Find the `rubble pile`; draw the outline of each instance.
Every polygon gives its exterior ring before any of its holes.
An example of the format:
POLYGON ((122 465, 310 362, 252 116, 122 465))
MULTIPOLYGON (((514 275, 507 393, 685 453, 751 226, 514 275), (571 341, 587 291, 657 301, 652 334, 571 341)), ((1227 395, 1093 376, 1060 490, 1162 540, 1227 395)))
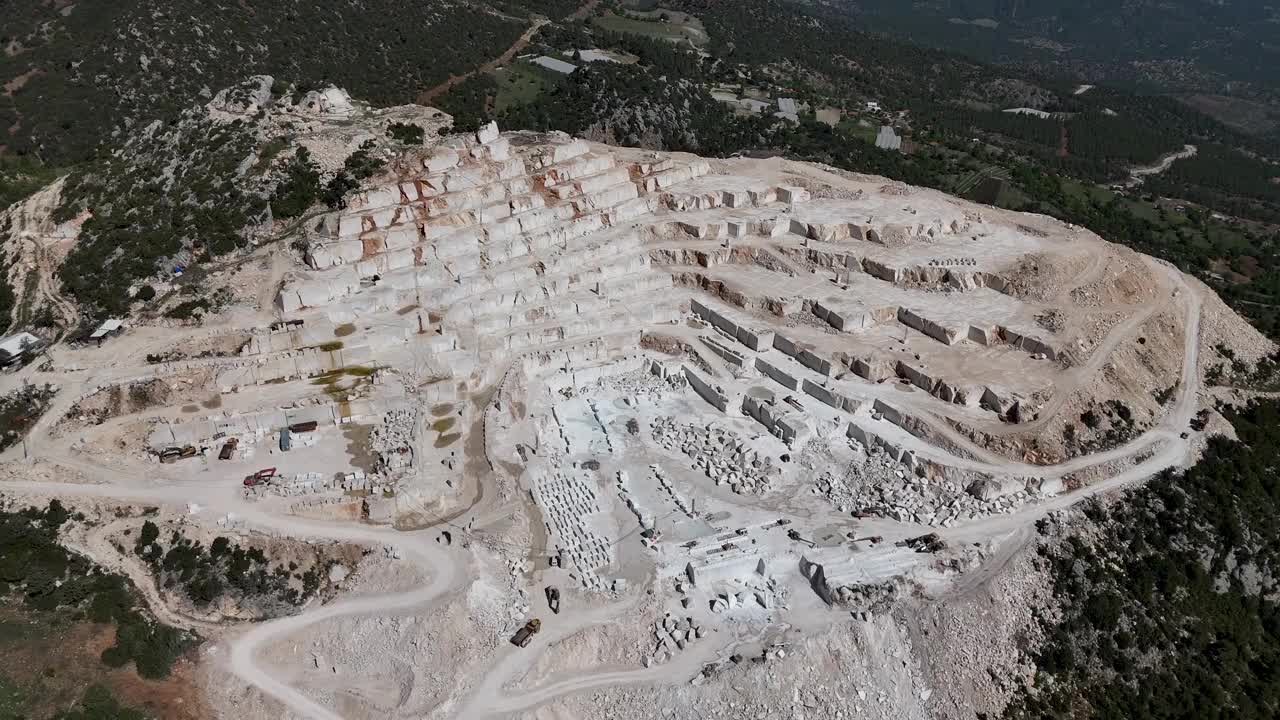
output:
POLYGON ((507 577, 507 592, 503 597, 509 601, 499 607, 498 624, 503 635, 509 634, 525 622, 531 610, 531 602, 528 592, 523 586, 522 579, 533 571, 533 562, 522 558, 506 558, 507 577))
POLYGON ((413 451, 412 447, 417 415, 415 411, 407 408, 396 408, 385 413, 381 424, 374 427, 370 434, 370 449, 376 457, 376 467, 378 472, 388 474, 413 465, 413 451))
POLYGON ((653 654, 642 658, 642 665, 647 668, 655 664, 660 664, 670 661, 676 652, 684 650, 687 646, 703 638, 706 632, 702 626, 697 624, 692 617, 677 619, 667 613, 660 622, 654 623, 653 634, 656 644, 653 654))
POLYGON ((666 450, 677 449, 692 458, 694 467, 701 470, 718 485, 728 485, 733 492, 744 495, 759 495, 768 490, 774 477, 782 471, 771 456, 758 453, 732 431, 712 425, 703 427, 677 424, 674 418, 665 417, 657 420, 652 426, 653 439, 666 450))
POLYGON ((711 611, 717 614, 735 610, 748 606, 752 602, 759 607, 767 610, 779 604, 786 596, 786 588, 777 584, 776 580, 769 578, 764 587, 751 586, 746 589, 733 592, 720 592, 710 602, 709 606, 711 611))
POLYGON ((635 407, 642 397, 651 402, 657 402, 666 393, 674 389, 683 382, 683 378, 679 376, 672 376, 664 379, 656 375, 651 371, 643 368, 625 373, 601 379, 601 387, 630 396, 629 405, 635 407))
POLYGON ((835 588, 833 593, 836 604, 849 609, 856 619, 869 620, 871 616, 884 613, 891 607, 897 595, 897 587, 892 583, 887 582, 878 584, 843 585, 835 588))
POLYGON ((951 527, 955 524, 994 514, 1012 512, 1032 496, 1024 487, 1001 495, 989 488, 995 481, 984 479, 965 485, 953 480, 933 479, 913 475, 879 448, 873 448, 863 463, 852 463, 842 479, 825 473, 817 482, 817 490, 825 495, 838 507, 852 506, 854 512, 872 514, 897 520, 936 527, 951 527))

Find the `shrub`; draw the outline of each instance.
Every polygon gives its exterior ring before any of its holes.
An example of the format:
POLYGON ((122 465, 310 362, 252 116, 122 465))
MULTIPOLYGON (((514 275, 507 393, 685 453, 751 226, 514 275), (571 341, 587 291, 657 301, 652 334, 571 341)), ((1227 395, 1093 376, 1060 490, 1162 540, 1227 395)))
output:
POLYGON ((388 126, 388 135, 399 142, 409 145, 422 145, 425 133, 423 128, 415 124, 409 124, 394 122, 388 126))

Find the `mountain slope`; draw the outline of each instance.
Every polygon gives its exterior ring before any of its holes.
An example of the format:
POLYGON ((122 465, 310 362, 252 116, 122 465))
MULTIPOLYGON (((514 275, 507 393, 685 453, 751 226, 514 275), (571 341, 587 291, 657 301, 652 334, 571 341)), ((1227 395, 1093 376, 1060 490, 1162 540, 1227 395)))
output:
POLYGON ((190 105, 253 74, 262 73, 308 88, 330 81, 377 105, 409 103, 419 91, 474 67, 508 47, 528 25, 523 19, 500 14, 483 4, 456 2, 404 3, 391 0, 338 0, 327 3, 171 0, 91 0, 79 3, 38 3, 25 0, 7 22, 0 61, 0 80, 6 87, 0 98, 0 127, 10 128, 4 143, 13 154, 32 154, 46 164, 63 166, 89 159, 103 141, 122 141, 150 117, 172 121, 190 105))

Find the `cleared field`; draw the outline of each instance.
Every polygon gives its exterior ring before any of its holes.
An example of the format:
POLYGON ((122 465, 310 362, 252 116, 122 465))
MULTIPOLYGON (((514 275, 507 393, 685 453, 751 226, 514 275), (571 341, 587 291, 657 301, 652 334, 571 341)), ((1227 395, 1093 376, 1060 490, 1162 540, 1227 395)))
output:
POLYGON ((518 62, 490 73, 497 83, 498 92, 494 101, 494 109, 499 112, 509 108, 531 102, 544 92, 555 86, 564 77, 553 72, 525 62, 518 62))
POLYGON ((837 126, 837 128, 852 136, 862 140, 870 144, 874 144, 879 128, 874 125, 863 125, 856 118, 850 117, 845 117, 837 126))
POLYGON ((644 14, 647 18, 625 17, 610 13, 595 19, 595 24, 603 29, 615 32, 636 34, 676 42, 687 42, 694 46, 702 46, 707 40, 707 35, 696 18, 672 11, 656 10, 644 14), (661 20, 663 16, 670 18, 669 23, 661 20))

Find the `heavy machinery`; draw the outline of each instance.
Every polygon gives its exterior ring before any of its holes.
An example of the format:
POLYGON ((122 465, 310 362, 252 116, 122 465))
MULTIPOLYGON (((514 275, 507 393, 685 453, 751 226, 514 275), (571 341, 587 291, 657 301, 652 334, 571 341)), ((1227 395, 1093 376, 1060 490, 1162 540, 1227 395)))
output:
POLYGON ((251 475, 245 477, 243 483, 245 487, 253 487, 268 482, 276 473, 276 467, 270 467, 259 471, 251 475))
POLYGON ((183 447, 170 447, 161 452, 159 456, 162 463, 170 464, 182 459, 193 457, 198 454, 198 449, 194 446, 188 445, 183 447))
POLYGON ((788 539, 806 544, 810 547, 816 547, 816 543, 810 540, 803 538, 796 529, 792 529, 787 532, 788 539))
POLYGON ((297 434, 315 431, 319 423, 313 420, 289 425, 288 428, 291 433, 297 434))
POLYGON ((541 627, 540 619, 535 618, 530 620, 515 633, 511 639, 511 643, 521 648, 527 647, 530 643, 534 635, 540 631, 541 627))
POLYGON ((907 547, 912 549, 919 553, 935 553, 947 547, 945 542, 936 532, 923 535, 898 541, 895 545, 899 547, 907 547))
POLYGON ((219 460, 231 460, 238 445, 238 438, 232 437, 227 440, 223 445, 219 453, 219 460))
POLYGON ((555 614, 560 613, 560 590, 555 586, 547 586, 545 589, 545 593, 549 609, 555 614))

